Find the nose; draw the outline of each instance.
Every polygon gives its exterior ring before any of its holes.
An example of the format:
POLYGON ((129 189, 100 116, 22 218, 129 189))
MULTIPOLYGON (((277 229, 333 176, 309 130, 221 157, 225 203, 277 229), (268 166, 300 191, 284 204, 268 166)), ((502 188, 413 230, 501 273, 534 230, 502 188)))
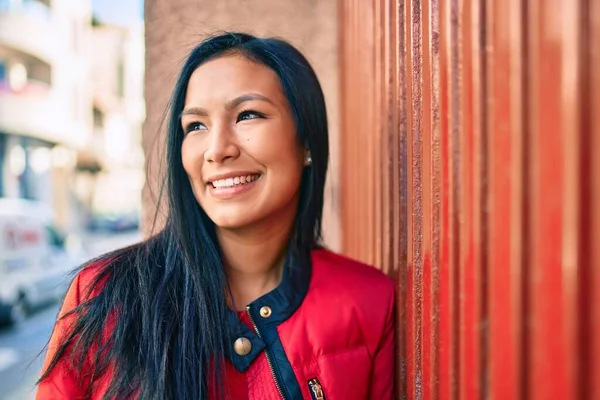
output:
POLYGON ((240 153, 239 147, 236 142, 232 131, 225 124, 221 125, 220 124, 212 127, 212 128, 209 134, 208 146, 204 154, 205 162, 220 164, 238 157, 240 153))

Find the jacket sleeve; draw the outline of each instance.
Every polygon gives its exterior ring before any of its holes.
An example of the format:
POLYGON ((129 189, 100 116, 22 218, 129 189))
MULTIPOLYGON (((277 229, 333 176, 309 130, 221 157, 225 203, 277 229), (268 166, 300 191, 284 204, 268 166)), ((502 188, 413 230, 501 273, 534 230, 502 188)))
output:
MULTIPOLYGON (((48 376, 39 383, 36 396, 36 400, 46 400, 79 399, 83 398, 85 390, 82 384, 78 381, 76 372, 72 368, 68 359, 68 354, 60 359, 48 376)), ((71 327, 75 320, 75 316, 71 315, 63 318, 65 314, 74 309, 80 304, 80 275, 77 275, 66 294, 49 342, 43 366, 42 373, 46 371, 58 349, 59 345, 67 336, 71 327)))
POLYGON ((379 345, 374 355, 373 366, 369 399, 376 400, 394 400, 395 362, 395 296, 393 283, 390 280, 390 290, 388 290, 387 303, 387 310, 384 329, 379 345))

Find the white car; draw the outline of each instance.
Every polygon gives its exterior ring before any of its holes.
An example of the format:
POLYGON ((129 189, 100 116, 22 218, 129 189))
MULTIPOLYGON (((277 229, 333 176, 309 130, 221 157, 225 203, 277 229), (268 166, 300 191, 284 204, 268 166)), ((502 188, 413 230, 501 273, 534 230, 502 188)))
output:
POLYGON ((67 290, 70 278, 69 273, 77 267, 80 260, 65 249, 64 239, 53 226, 53 215, 50 208, 38 202, 19 199, 0 198, 0 323, 16 323, 25 318, 30 310, 44 304, 60 299, 67 290))

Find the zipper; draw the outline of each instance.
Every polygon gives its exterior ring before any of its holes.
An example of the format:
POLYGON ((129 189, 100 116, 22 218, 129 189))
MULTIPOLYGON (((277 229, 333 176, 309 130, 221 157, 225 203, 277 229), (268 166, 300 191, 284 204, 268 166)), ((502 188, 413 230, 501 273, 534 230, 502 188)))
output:
MULTIPOLYGON (((272 363, 267 349, 265 349, 265 353, 268 364, 276 387, 282 399, 285 400, 285 396, 278 380, 272 363)), ((246 312, 258 336, 262 339, 262 337, 258 328, 254 321, 254 320, 250 312, 250 306, 246 306, 246 312)))
POLYGON ((325 398, 323 390, 318 378, 313 378, 308 381, 309 389, 310 387, 311 396, 313 400, 325 400, 325 398))

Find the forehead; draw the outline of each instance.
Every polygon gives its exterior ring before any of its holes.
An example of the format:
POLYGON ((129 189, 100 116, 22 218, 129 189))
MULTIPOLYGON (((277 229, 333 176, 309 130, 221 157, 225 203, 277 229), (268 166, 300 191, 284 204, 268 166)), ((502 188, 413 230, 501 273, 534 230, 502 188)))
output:
POLYGON ((275 72, 262 64, 251 61, 239 54, 232 54, 209 61, 197 68, 192 74, 188 83, 186 104, 219 101, 227 101, 242 94, 251 92, 263 94, 274 101, 285 101, 279 78, 275 72))

